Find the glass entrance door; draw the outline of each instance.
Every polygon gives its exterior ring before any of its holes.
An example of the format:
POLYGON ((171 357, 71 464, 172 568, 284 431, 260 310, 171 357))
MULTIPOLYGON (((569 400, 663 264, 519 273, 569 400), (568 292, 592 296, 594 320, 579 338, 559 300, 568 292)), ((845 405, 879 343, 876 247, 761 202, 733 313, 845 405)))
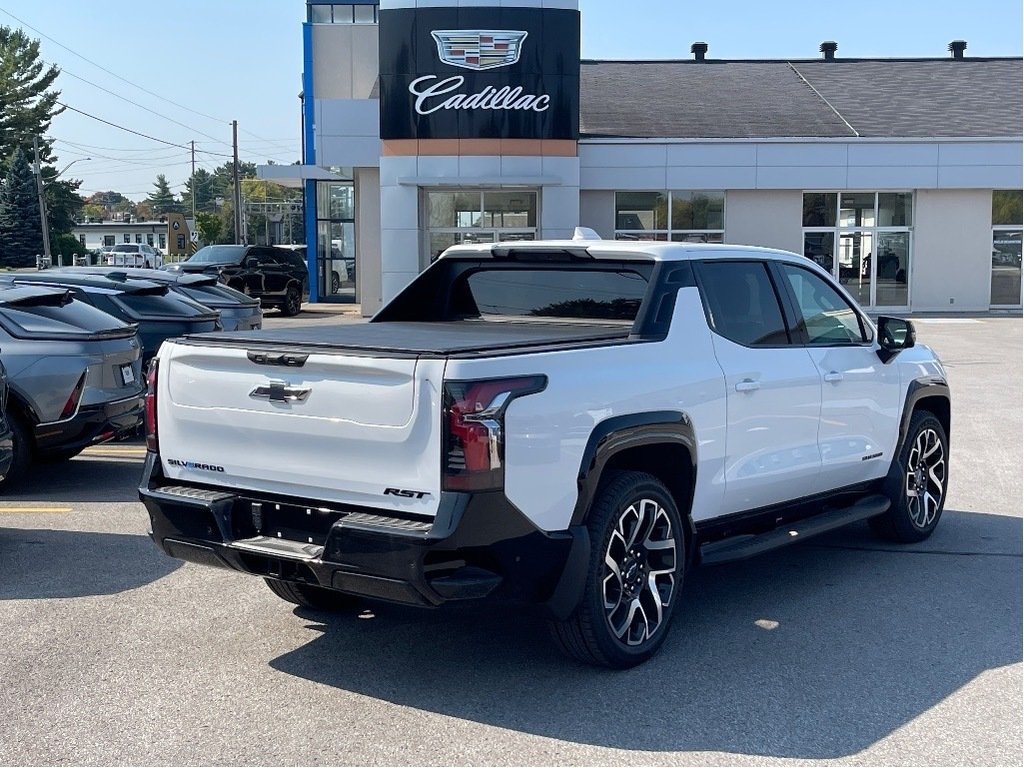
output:
POLYGON ((530 189, 512 190, 424 190, 424 220, 427 225, 425 252, 422 267, 426 267, 446 249, 454 245, 537 239, 537 223, 538 191, 530 189))

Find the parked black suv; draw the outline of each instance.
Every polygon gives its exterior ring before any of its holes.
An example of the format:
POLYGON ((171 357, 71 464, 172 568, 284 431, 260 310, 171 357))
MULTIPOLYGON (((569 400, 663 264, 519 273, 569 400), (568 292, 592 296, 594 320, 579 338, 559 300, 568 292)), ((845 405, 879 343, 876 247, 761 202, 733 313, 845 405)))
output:
POLYGON ((199 250, 186 261, 168 265, 163 268, 169 271, 218 274, 220 280, 228 286, 260 300, 263 307, 275 307, 288 316, 298 315, 302 302, 308 299, 309 279, 307 265, 300 255, 286 249, 265 246, 227 245, 209 245, 199 250))

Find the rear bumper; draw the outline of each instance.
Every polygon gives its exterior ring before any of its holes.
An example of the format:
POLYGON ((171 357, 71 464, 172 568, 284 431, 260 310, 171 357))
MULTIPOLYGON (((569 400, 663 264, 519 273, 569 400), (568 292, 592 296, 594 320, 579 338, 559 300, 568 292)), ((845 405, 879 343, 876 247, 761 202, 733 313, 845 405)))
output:
POLYGON ((590 547, 585 527, 550 533, 537 529, 499 492, 479 494, 443 493, 437 516, 432 520, 398 519, 389 511, 335 505, 327 509, 315 501, 265 497, 178 485, 163 478, 157 455, 149 453, 140 494, 152 521, 152 538, 170 557, 293 582, 310 584, 366 597, 428 607, 451 601, 492 597, 547 604, 555 615, 566 615, 578 599, 590 547))
POLYGON ((42 455, 55 452, 64 452, 83 448, 122 436, 133 435, 142 421, 144 412, 144 394, 140 393, 134 397, 93 406, 85 406, 72 418, 62 422, 39 424, 34 429, 36 451, 42 455))

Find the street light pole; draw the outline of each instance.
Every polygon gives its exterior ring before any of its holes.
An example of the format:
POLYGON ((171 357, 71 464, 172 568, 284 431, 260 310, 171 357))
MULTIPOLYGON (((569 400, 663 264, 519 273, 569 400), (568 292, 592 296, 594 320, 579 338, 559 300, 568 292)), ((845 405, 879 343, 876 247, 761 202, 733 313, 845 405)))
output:
MULTIPOLYGON (((52 263, 52 258, 46 205, 44 191, 44 184, 42 176, 39 152, 38 137, 33 137, 34 161, 34 172, 36 177, 43 242, 44 257, 52 263)), ((91 158, 80 158, 73 160, 54 176, 55 181, 76 162, 80 160, 91 160, 91 158)))

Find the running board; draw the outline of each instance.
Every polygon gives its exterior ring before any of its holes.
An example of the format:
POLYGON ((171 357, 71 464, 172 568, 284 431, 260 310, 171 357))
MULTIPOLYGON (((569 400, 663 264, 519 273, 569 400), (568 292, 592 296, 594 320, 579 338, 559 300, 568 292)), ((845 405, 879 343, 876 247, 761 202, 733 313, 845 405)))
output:
POLYGON ((847 525, 885 513, 890 508, 890 500, 882 495, 872 495, 859 500, 851 506, 832 510, 788 524, 762 534, 737 536, 701 546, 701 563, 708 565, 717 565, 746 559, 847 525))

